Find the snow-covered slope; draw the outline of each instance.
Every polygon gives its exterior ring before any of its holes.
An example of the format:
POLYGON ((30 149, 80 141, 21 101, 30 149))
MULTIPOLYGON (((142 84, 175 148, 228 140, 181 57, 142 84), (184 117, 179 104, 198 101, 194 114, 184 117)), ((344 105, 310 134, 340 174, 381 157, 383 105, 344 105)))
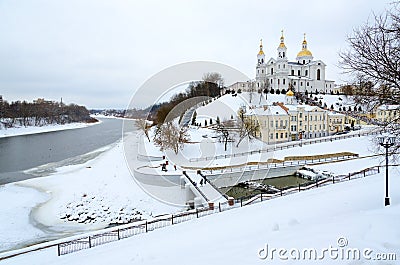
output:
POLYGON ((110 264, 265 264, 279 264, 284 258, 286 264, 398 264, 398 260, 381 262, 373 260, 377 254, 395 253, 400 259, 400 228, 398 224, 400 217, 400 183, 399 172, 397 168, 391 170, 391 196, 392 206, 383 207, 384 173, 299 193, 213 215, 192 221, 157 230, 152 232, 67 255, 58 257, 54 248, 35 252, 2 261, 2 265, 11 264, 110 264), (315 248, 317 257, 298 254, 315 248), (360 260, 352 260, 354 251, 360 250, 360 260), (350 259, 347 259, 347 253, 350 248, 350 259), (281 248, 287 252, 277 252, 281 248))

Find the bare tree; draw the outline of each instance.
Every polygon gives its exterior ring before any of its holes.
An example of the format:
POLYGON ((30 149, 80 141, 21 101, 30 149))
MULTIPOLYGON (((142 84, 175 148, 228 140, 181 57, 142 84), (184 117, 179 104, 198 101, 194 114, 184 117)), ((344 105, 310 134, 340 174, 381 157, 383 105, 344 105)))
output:
POLYGON ((135 126, 143 132, 146 136, 149 142, 151 141, 149 135, 148 131, 150 127, 147 120, 143 119, 136 119, 135 122, 135 126))
POLYGON ((202 78, 204 82, 214 83, 221 87, 224 85, 224 80, 221 75, 220 73, 214 72, 208 72, 210 73, 205 73, 202 78))
POLYGON ((176 154, 183 149, 185 143, 187 143, 190 139, 189 135, 187 131, 187 127, 182 127, 180 128, 172 122, 168 122, 162 124, 157 127, 156 132, 154 137, 154 141, 157 146, 159 146, 162 151, 167 150, 173 150, 176 154))
POLYGON ((260 129, 259 123, 255 120, 251 118, 249 118, 246 114, 246 109, 243 107, 241 107, 238 112, 238 116, 237 123, 239 131, 239 140, 237 143, 236 147, 238 147, 242 140, 248 137, 249 139, 250 140, 256 137, 257 137, 257 133, 259 133, 260 129))
MULTIPOLYGON (((345 72, 352 75, 355 88, 353 91, 355 99, 355 103, 367 107, 367 111, 371 112, 376 109, 379 105, 387 104, 400 105, 400 2, 398 1, 391 4, 388 10, 379 15, 374 14, 371 21, 364 24, 354 30, 352 35, 347 40, 349 48, 339 54, 341 65, 345 72)), ((382 124, 383 128, 397 136, 400 137, 399 115, 395 115, 392 119, 382 124)))
POLYGON ((365 100, 366 96, 369 102, 374 102, 373 108, 381 104, 398 104, 400 101, 400 12, 399 8, 400 2, 392 3, 391 9, 380 15, 373 15, 373 22, 368 22, 353 31, 353 34, 347 40, 349 48, 339 54, 341 66, 345 72, 351 74, 356 87, 353 92, 359 100, 365 100))

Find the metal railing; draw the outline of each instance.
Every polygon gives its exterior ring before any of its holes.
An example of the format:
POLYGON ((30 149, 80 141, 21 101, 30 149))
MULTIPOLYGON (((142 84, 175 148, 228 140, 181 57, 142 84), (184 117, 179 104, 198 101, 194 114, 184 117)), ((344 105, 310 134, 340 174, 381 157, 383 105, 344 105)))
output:
POLYGON ((245 152, 221 155, 205 157, 193 158, 189 159, 190 162, 209 161, 213 160, 231 158, 236 157, 247 156, 251 155, 256 154, 266 153, 275 151, 282 150, 304 145, 317 144, 315 143, 331 142, 337 140, 341 140, 351 138, 377 134, 380 132, 374 131, 372 132, 366 132, 355 134, 344 135, 336 136, 332 136, 310 140, 303 139, 302 141, 297 141, 292 144, 284 144, 270 148, 256 150, 245 152))
POLYGON ((114 227, 104 229, 100 231, 90 233, 85 235, 75 236, 69 239, 64 239, 40 244, 15 251, 11 254, 0 255, 0 260, 10 258, 19 255, 43 249, 56 247, 58 256, 63 255, 94 247, 108 243, 113 242, 137 235, 150 232, 158 229, 188 221, 228 210, 246 206, 251 204, 308 190, 349 180, 360 178, 375 174, 380 172, 380 166, 375 166, 345 175, 333 176, 305 186, 300 185, 297 187, 293 187, 273 193, 261 193, 256 195, 244 197, 214 205, 211 204, 206 207, 199 208, 175 214, 167 215, 147 221, 139 221, 114 227))

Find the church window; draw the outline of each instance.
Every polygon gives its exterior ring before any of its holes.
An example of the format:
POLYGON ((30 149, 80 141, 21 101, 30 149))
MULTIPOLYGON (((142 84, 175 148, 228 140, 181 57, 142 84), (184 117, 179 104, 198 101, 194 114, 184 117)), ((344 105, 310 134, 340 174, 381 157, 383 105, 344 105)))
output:
POLYGON ((317 80, 320 80, 321 78, 321 77, 320 74, 321 76, 320 70, 321 69, 317 69, 317 80))
POLYGON ((301 71, 299 69, 298 71, 298 76, 302 75, 301 74, 301 71))

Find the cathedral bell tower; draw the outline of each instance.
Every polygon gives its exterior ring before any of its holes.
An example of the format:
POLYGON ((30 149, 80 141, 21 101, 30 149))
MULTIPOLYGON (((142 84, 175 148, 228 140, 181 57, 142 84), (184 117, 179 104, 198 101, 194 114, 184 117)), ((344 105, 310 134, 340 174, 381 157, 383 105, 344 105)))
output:
POLYGON ((282 29, 281 34, 282 34, 280 39, 280 43, 277 49, 278 53, 278 55, 277 59, 280 60, 287 60, 287 47, 285 46, 284 39, 283 31, 282 29))
POLYGON ((262 38, 260 41, 259 51, 257 57, 258 63, 256 64, 261 65, 259 64, 264 64, 265 60, 265 55, 263 51, 262 38))
POLYGON ((266 79, 266 72, 265 55, 263 51, 263 49, 262 38, 260 41, 259 51, 257 55, 256 77, 256 88, 259 89, 263 87, 266 79))

